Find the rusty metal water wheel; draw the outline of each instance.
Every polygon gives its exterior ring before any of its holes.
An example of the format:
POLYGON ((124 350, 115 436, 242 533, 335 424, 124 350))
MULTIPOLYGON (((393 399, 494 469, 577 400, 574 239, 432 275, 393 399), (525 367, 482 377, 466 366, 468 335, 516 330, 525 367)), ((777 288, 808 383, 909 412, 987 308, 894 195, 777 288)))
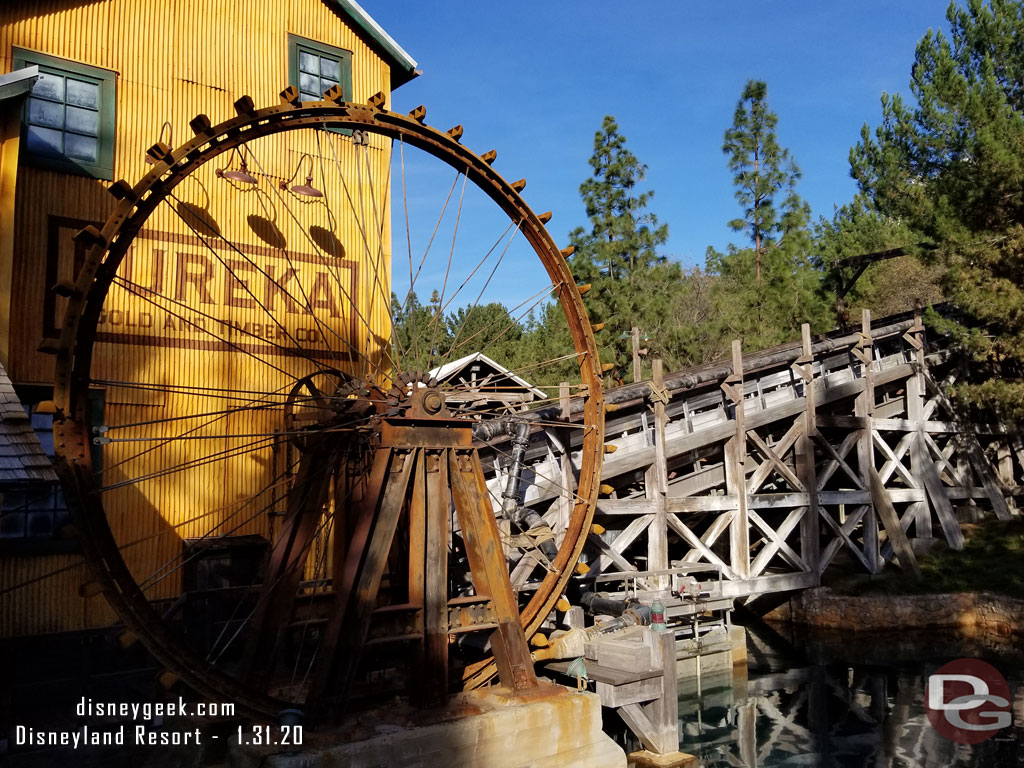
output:
MULTIPOLYGON (((527 251, 542 281, 515 310, 517 319, 552 300, 563 310, 574 348, 540 366, 572 363, 571 393, 585 398, 584 418, 577 423, 576 487, 566 492, 572 510, 556 532, 557 552, 533 553, 538 566, 512 605, 528 638, 551 612, 573 571, 589 529, 598 486, 604 427, 600 364, 587 313, 565 259, 538 216, 493 168, 494 152, 479 156, 460 144, 461 127, 444 133, 424 125, 422 107, 407 116, 383 110, 381 96, 364 105, 331 100, 300 103, 290 88, 277 106, 257 110, 246 96, 235 103, 237 116, 216 126, 200 115, 189 124, 196 138, 177 148, 157 144, 149 151, 154 166, 138 184, 114 183, 117 208, 100 230, 88 228, 78 236, 86 255, 75 285, 66 287, 67 305, 56 364, 54 431, 60 472, 95 578, 121 619, 167 670, 208 700, 233 700, 252 716, 266 717, 315 695, 319 702, 348 694, 358 671, 322 665, 322 656, 391 645, 394 658, 446 657, 460 628, 443 625, 444 651, 437 650, 437 615, 494 628, 497 597, 481 607, 478 564, 467 563, 477 530, 497 531, 514 560, 516 546, 507 544, 516 527, 491 515, 502 503, 484 485, 479 450, 507 465, 511 429, 492 428, 501 409, 448 409, 452 392, 403 369, 401 344, 386 344, 399 259, 385 263, 408 240, 410 295, 432 245, 428 244, 414 275, 404 153, 414 147, 457 173, 436 221, 450 220, 457 199, 452 236, 438 260, 447 265, 433 320, 477 274, 489 275, 471 307, 482 306, 483 289, 499 285, 503 251, 492 248, 465 278, 450 277, 467 186, 504 216, 507 241, 527 251), (246 583, 190 591, 182 575, 207 552, 242 534, 268 542, 263 568, 246 583), (434 650, 425 649, 423 606, 411 605, 416 565, 400 563, 422 538, 423 517, 441 519, 446 551, 425 569, 453 566, 443 582, 451 605, 434 606, 434 650), (251 226, 270 247, 252 248, 208 207, 185 200, 189 190, 230 183, 242 194, 258 188, 263 212, 251 226), (310 153, 309 175, 337 194, 335 210, 302 208, 266 158, 283 136, 292 142, 289 158, 310 153), (372 530, 389 506, 396 532, 384 560, 385 586, 362 570, 375 538, 359 549, 359 525, 372 530), (149 253, 150 278, 138 279, 143 247, 163 237, 206 254, 197 273, 184 254, 149 253), (343 282, 330 235, 339 222, 352 219, 349 270, 343 282), (231 311, 206 301, 203 263, 223 273, 231 311), (348 619, 333 623, 340 585, 349 595, 348 619), (390 171, 374 185, 370 153, 390 171), (398 194, 399 157, 404 217, 387 201, 398 194), (376 593, 352 609, 352 595, 370 586, 376 593), (97 392, 106 400, 103 419, 94 420, 97 392), (390 244, 389 216, 403 232, 390 244), (285 243, 281 227, 306 237, 285 243), (396 588, 396 573, 411 584, 396 588), (263 275, 267 290, 252 288, 263 275)), ((495 661, 471 654, 455 676, 428 672, 418 683, 424 701, 443 699, 443 688, 476 687, 495 677, 495 661)), ((464 319, 446 351, 449 358, 473 350, 464 319)), ((538 404, 525 419, 556 419, 538 404)))

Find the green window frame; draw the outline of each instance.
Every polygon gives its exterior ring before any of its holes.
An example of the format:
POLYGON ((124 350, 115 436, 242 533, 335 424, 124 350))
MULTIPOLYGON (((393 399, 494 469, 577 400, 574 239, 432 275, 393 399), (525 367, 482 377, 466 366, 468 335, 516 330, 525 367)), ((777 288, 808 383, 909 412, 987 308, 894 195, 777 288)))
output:
MULTIPOLYGON (((351 65, 352 53, 346 50, 289 34, 289 83, 298 89, 302 101, 319 101, 323 99, 323 93, 336 83, 341 86, 344 101, 352 101, 353 95, 351 65)), ((333 132, 351 135, 351 129, 328 129, 333 132)))
POLYGON ((22 159, 30 165, 109 181, 114 179, 116 76, 114 72, 33 51, 15 48, 13 52, 13 63, 15 70, 38 65, 40 76, 26 99, 22 123, 22 159))

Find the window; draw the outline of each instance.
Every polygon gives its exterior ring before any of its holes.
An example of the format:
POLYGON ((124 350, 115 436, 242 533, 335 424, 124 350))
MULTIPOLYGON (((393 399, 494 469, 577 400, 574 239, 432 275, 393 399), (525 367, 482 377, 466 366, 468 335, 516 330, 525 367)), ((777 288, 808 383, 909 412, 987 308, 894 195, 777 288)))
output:
POLYGON ((23 158, 37 166, 109 180, 113 179, 115 95, 115 73, 105 70, 22 49, 14 49, 14 69, 35 65, 39 67, 40 75, 30 93, 25 106, 23 137, 23 158))
MULTIPOLYGON (((323 99, 323 93, 336 84, 340 85, 344 100, 351 101, 353 97, 351 69, 351 52, 306 39, 289 35, 289 80, 299 91, 301 101, 319 101, 323 99)), ((334 132, 351 135, 351 129, 329 129, 334 132)))
MULTIPOLYGON (((0 544, 5 548, 16 547, 19 553, 71 551, 78 548, 77 542, 63 537, 62 530, 68 522, 68 509, 60 483, 55 479, 50 481, 17 481, 0 484, 0 544)), ((45 387, 26 385, 15 388, 30 426, 38 443, 36 454, 40 449, 52 466, 55 454, 53 432, 53 410, 42 405, 52 399, 52 389, 45 387)), ((104 400, 102 391, 93 389, 90 393, 90 406, 96 419, 102 418, 104 400)), ((101 467, 102 448, 92 446, 93 467, 101 467)), ((5 442, 25 444, 13 434, 8 420, 5 442)))
POLYGON ((299 89, 302 101, 318 101, 323 99, 323 93, 336 84, 340 84, 345 100, 352 100, 351 67, 351 52, 290 35, 290 82, 299 89))

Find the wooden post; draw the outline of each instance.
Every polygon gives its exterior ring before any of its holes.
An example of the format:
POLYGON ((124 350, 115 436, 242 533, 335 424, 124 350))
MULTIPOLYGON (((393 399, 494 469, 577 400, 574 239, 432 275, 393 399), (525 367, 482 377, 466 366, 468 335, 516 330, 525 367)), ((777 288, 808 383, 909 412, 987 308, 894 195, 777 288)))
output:
MULTIPOLYGON (((662 399, 665 395, 664 385, 663 364, 662 359, 653 359, 652 398, 654 402, 654 431, 655 453, 654 464, 645 472, 645 495, 655 516, 647 528, 648 550, 648 569, 653 570, 667 569, 669 565, 668 552, 668 529, 666 503, 667 495, 667 460, 665 448, 665 432, 667 420, 665 403, 662 399)), ((659 589, 669 589, 670 580, 668 575, 656 578, 656 583, 659 589)))
MULTIPOLYGON (((560 432, 561 443, 564 449, 560 460, 562 486, 561 495, 559 501, 559 523, 558 530, 565 531, 568 527, 574 502, 575 480, 572 464, 571 453, 571 439, 570 430, 565 429, 560 432)), ((568 423, 570 416, 570 384, 562 381, 559 386, 559 399, 560 417, 568 423)))
POLYGON ((732 373, 723 385, 734 406, 735 432, 725 443, 725 476, 727 492, 735 497, 737 508, 730 525, 731 567, 739 579, 749 579, 750 567, 749 530, 745 468, 746 446, 746 434, 744 418, 742 346, 740 340, 733 340, 732 345, 732 373))
MULTIPOLYGON (((875 401, 872 366, 873 362, 873 343, 871 335, 871 314, 869 308, 862 311, 861 340, 854 352, 863 365, 863 390, 857 397, 855 403, 855 416, 861 418, 863 424, 857 446, 859 473, 865 488, 871 488, 871 471, 874 467, 873 426, 873 416, 875 401)), ((882 564, 879 552, 877 514, 873 504, 869 504, 862 523, 864 552, 870 573, 879 573, 882 564)))
MULTIPOLYGON (((915 371, 907 380, 906 397, 906 408, 907 418, 916 425, 917 433, 914 437, 910 452, 911 458, 911 472, 915 478, 922 478, 926 469, 922 463, 928 460, 928 451, 924 436, 924 410, 925 390, 924 373, 925 369, 924 338, 924 327, 921 321, 920 310, 915 310, 914 324, 904 337, 914 347, 915 371)), ((915 502, 915 538, 929 538, 933 537, 931 511, 927 501, 915 502)))
POLYGON ((634 382, 640 382, 642 379, 642 371, 640 355, 640 329, 636 326, 632 326, 631 331, 632 359, 633 367, 633 378, 634 382))
POLYGON ((810 327, 806 322, 801 328, 802 344, 802 354, 795 368, 804 381, 804 396, 806 403, 803 431, 796 444, 796 461, 799 478, 807 491, 807 509, 801 521, 800 537, 801 541, 801 556, 809 569, 819 573, 820 557, 820 529, 818 493, 813 437, 816 432, 816 405, 814 385, 810 327))
POLYGON ((998 443, 996 458, 999 484, 1006 495, 1005 499, 1010 511, 1016 510, 1016 502, 1012 490, 1016 485, 1013 473, 1013 460, 1008 435, 998 443))

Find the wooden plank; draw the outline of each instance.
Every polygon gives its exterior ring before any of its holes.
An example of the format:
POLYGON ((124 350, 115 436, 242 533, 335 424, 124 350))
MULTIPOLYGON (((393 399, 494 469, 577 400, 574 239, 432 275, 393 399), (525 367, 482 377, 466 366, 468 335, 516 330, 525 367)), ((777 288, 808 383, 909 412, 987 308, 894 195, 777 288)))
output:
MULTIPOLYGON (((691 561, 693 552, 697 553, 707 561, 721 567, 726 579, 736 579, 737 575, 728 564, 712 551, 707 543, 684 524, 675 515, 670 513, 667 517, 668 524, 677 534, 691 545, 691 551, 684 557, 684 561, 691 561)), ((713 541, 723 531, 727 528, 734 512, 721 514, 704 535, 713 541), (717 526, 718 532, 711 536, 715 531, 717 526)))
MULTIPOLYGON (((588 659, 585 663, 588 678, 594 681, 616 686, 629 684, 662 676, 662 670, 657 668, 637 670, 624 670, 603 666, 588 659)), ((568 669, 573 661, 555 661, 543 664, 544 669, 568 676, 568 669)))
MULTIPOLYGON (((875 401, 874 376, 872 357, 873 343, 871 337, 871 311, 865 308, 862 312, 861 334, 864 346, 867 350, 867 361, 863 367, 864 392, 855 399, 855 416, 870 419, 874 416, 875 401)), ((863 549, 870 573, 877 573, 881 567, 878 544, 878 528, 877 515, 873 505, 869 505, 863 521, 863 549)), ((862 481, 862 488, 870 489, 869 474, 874 465, 872 428, 860 429, 857 447, 858 473, 862 481)))
POLYGON ((969 431, 965 434, 966 442, 966 449, 969 462, 985 488, 988 499, 997 518, 1002 521, 1008 521, 1013 518, 1008 505, 998 484, 995 480, 990 464, 976 436, 969 431))
POLYGON ((643 498, 636 499, 598 499, 596 503, 596 512, 608 515, 627 515, 632 516, 652 513, 651 505, 649 501, 643 498))
MULTIPOLYGON (((886 457, 887 461, 885 467, 890 468, 889 473, 893 470, 900 475, 908 486, 914 488, 918 488, 919 484, 917 480, 903 464, 901 460, 885 442, 881 435, 876 430, 872 429, 870 435, 874 445, 886 457)), ((904 437, 903 444, 904 450, 909 444, 913 436, 909 435, 904 437)), ((876 471, 873 465, 869 469, 872 471, 876 471)))
POLYGON ((818 478, 818 491, 821 491, 837 467, 842 469, 847 476, 859 490, 867 490, 866 486, 858 473, 853 470, 845 460, 845 456, 849 451, 860 439, 860 432, 853 432, 845 438, 839 449, 835 449, 823 435, 815 433, 813 437, 815 443, 827 454, 831 457, 831 461, 820 474, 818 478))
POLYGON ((850 506, 867 504, 870 500, 870 492, 866 490, 843 490, 839 491, 818 491, 818 497, 820 505, 846 505, 850 506))
POLYGON ((782 592, 803 589, 817 585, 819 575, 808 572, 804 573, 778 574, 760 576, 746 580, 724 581, 722 587, 722 594, 726 597, 738 597, 759 594, 769 592, 782 592))
MULTIPOLYGON (((950 462, 945 452, 942 450, 931 436, 923 433, 922 438, 928 451, 930 451, 933 458, 942 465, 950 476, 951 484, 955 486, 963 486, 967 485, 967 478, 963 478, 956 467, 950 462)), ((927 451, 925 455, 927 458, 927 451)))
MULTIPOLYGON (((794 423, 776 445, 771 448, 776 457, 783 456, 803 434, 803 416, 798 416, 794 423)), ((748 480, 748 493, 754 493, 760 487, 770 474, 775 465, 771 462, 766 461, 757 468, 748 480)), ((755 432, 748 430, 748 438, 753 435, 760 439, 755 432)))
MULTIPOLYGON (((1012 516, 1005 499, 994 479, 990 466, 976 435, 970 427, 962 429, 967 457, 972 467, 986 489, 989 501, 998 519, 1003 521, 1010 520, 1012 516)), ((957 412, 948 398, 931 376, 926 374, 926 382, 934 392, 936 397, 948 413, 955 415, 957 412)))
POLYGON ((674 632, 670 630, 655 633, 656 650, 659 651, 660 663, 663 674, 658 680, 660 684, 660 696, 647 708, 656 729, 661 753, 666 755, 678 752, 679 744, 678 683, 674 632))
MULTIPOLYGON (((909 449, 912 442, 918 433, 908 433, 904 435, 893 449, 889 450, 887 443, 883 452, 887 454, 888 459, 879 471, 880 476, 884 484, 888 483, 889 479, 898 469, 901 465, 902 459, 909 449)), ((909 483, 913 487, 920 487, 916 479, 909 483)), ((875 438, 884 442, 884 438, 879 435, 875 438)), ((910 477, 913 478, 913 473, 910 471, 910 477)))
POLYGON ((807 359, 804 372, 805 380, 804 392, 806 408, 803 418, 803 427, 795 446, 795 460, 797 473, 807 494, 808 512, 801 518, 800 543, 801 554, 809 570, 817 574, 820 557, 820 545, 819 503, 814 446, 811 435, 817 431, 816 396, 813 375, 814 369, 811 342, 810 324, 804 323, 801 328, 802 357, 807 359))
POLYGON ((637 570, 636 566, 628 561, 622 554, 649 525, 654 519, 654 515, 650 514, 633 519, 616 537, 610 544, 595 534, 590 534, 587 539, 601 551, 596 564, 596 569, 598 573, 602 572, 610 562, 614 562, 618 566, 627 570, 637 570))
POLYGON ((738 505, 738 497, 730 495, 716 495, 712 496, 698 496, 667 499, 666 511, 672 514, 717 511, 728 511, 735 510, 738 505))
POLYGON ((769 536, 771 542, 762 549, 755 558, 752 564, 751 571, 751 576, 758 576, 767 566, 776 553, 781 553, 797 570, 804 571, 810 570, 811 566, 804 557, 800 556, 786 543, 786 539, 807 513, 807 508, 803 507, 792 510, 784 519, 777 530, 773 529, 751 509, 749 513, 752 521, 769 536))
MULTIPOLYGON (((876 429, 883 431, 908 432, 917 431, 919 427, 930 433, 941 434, 960 432, 959 426, 952 422, 931 420, 925 421, 919 421, 911 419, 876 418, 871 421, 876 429)), ((817 422, 820 427, 847 429, 862 429, 867 422, 865 418, 854 416, 830 415, 819 415, 817 422)))
POLYGON ((888 538, 892 544, 902 570, 913 573, 915 577, 920 577, 920 570, 914 553, 894 507, 887 493, 878 471, 872 467, 869 472, 872 499, 874 507, 878 514, 888 538))
POLYGON ((462 533, 476 594, 490 596, 498 622, 498 629, 490 633, 490 644, 502 685, 512 691, 521 691, 538 686, 532 660, 520 619, 518 604, 513 594, 501 550, 500 541, 478 453, 474 450, 467 454, 453 449, 449 453, 449 473, 453 503, 462 533))
POLYGON ((830 516, 825 510, 821 510, 821 516, 831 530, 838 536, 827 544, 824 550, 819 567, 819 573, 824 570, 838 551, 845 545, 850 551, 870 573, 871 567, 863 552, 852 540, 849 535, 860 522, 869 508, 868 504, 863 504, 847 517, 846 521, 841 525, 830 516))
POLYGON ((963 535, 934 463, 928 459, 924 452, 923 441, 916 441, 912 448, 917 454, 914 459, 914 465, 919 468, 919 473, 928 496, 928 500, 939 521, 948 545, 953 549, 958 550, 963 548, 963 535))
POLYGON ((448 481, 448 452, 423 451, 427 513, 425 535, 424 646, 425 677, 424 703, 429 706, 439 706, 447 700, 448 676, 448 618, 447 605, 450 496, 448 481))
MULTIPOLYGON (((753 443, 771 465, 791 486, 795 491, 806 491, 802 483, 792 470, 783 462, 778 454, 770 447, 765 442, 755 431, 749 430, 746 437, 753 443)), ((793 441, 802 431, 802 421, 797 421, 789 431, 794 433, 793 441)), ((748 494, 753 492, 758 488, 751 483, 747 485, 748 494)))
POLYGON ((746 428, 744 422, 742 346, 740 340, 733 340, 732 345, 732 369, 731 382, 739 396, 733 400, 734 410, 734 434, 727 442, 725 447, 726 481, 727 492, 737 497, 737 508, 730 524, 730 562, 732 570, 742 579, 749 577, 750 557, 749 525, 746 500, 747 491, 744 464, 746 453, 746 428))
POLYGON ((621 707, 616 710, 623 720, 629 727, 647 750, 659 754, 660 750, 661 732, 648 717, 640 703, 633 703, 621 707))
MULTIPOLYGON (((654 517, 647 529, 648 551, 648 568, 653 570, 669 568, 668 541, 668 533, 666 501, 668 487, 665 436, 667 421, 665 404, 659 397, 654 397, 654 427, 655 459, 653 467, 645 474, 645 490, 647 497, 653 502, 654 517)), ((656 392, 664 392, 663 360, 658 358, 653 361, 652 386, 656 392)), ((669 587, 669 578, 660 576, 657 580, 658 588, 665 589, 669 587)))
POLYGON ((794 507, 808 506, 812 494, 800 493, 755 494, 748 497, 748 508, 757 509, 788 509, 794 507))

